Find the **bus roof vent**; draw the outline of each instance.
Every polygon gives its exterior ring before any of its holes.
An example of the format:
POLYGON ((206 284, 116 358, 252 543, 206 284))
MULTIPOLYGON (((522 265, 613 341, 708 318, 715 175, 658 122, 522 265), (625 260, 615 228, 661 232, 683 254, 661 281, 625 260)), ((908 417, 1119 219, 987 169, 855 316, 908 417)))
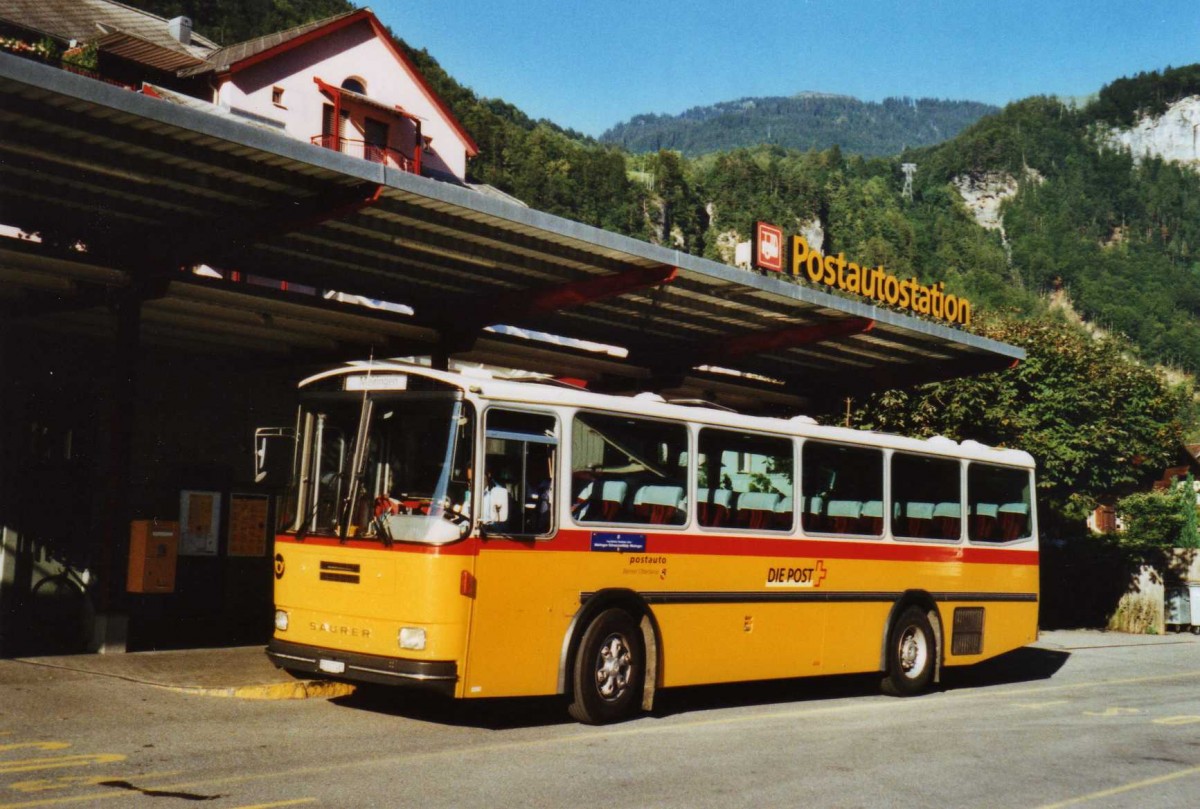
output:
POLYGON ((577 383, 566 379, 549 376, 542 376, 534 377, 528 376, 508 378, 506 381, 525 383, 532 383, 552 386, 566 389, 586 391, 586 386, 577 383))
POLYGON ((946 448, 958 448, 958 443, 952 439, 941 435, 937 435, 927 439, 926 443, 932 446, 946 448))
POLYGON ((661 395, 650 392, 642 392, 637 394, 633 397, 635 400, 644 401, 664 403, 666 401, 661 395))
POLYGON ((737 413, 738 411, 732 408, 705 400, 693 398, 667 399, 668 404, 695 407, 703 407, 730 413, 737 413))
POLYGON ((810 425, 814 425, 818 424, 817 420, 807 415, 799 415, 792 417, 788 420, 790 423, 810 425))

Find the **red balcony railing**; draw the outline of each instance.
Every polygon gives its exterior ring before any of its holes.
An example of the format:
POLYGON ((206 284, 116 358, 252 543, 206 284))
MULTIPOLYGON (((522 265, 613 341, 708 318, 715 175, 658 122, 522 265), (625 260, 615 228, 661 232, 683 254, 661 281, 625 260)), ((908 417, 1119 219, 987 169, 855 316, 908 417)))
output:
POLYGON ((340 137, 330 134, 312 136, 311 142, 322 147, 365 159, 370 162, 381 163, 409 173, 419 173, 419 167, 417 163, 397 150, 360 140, 340 137))

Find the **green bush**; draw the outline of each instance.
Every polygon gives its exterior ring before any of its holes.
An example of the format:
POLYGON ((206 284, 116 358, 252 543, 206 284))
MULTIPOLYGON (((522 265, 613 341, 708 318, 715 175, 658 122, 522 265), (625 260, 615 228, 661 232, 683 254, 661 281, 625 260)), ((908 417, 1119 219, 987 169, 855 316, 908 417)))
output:
POLYGON ((1191 548, 1200 547, 1200 537, 1197 533, 1196 501, 1192 477, 1190 473, 1185 481, 1177 481, 1169 488, 1147 492, 1139 492, 1126 496, 1117 502, 1116 510, 1125 527, 1120 537, 1121 544, 1133 548, 1170 548, 1174 547, 1191 548))

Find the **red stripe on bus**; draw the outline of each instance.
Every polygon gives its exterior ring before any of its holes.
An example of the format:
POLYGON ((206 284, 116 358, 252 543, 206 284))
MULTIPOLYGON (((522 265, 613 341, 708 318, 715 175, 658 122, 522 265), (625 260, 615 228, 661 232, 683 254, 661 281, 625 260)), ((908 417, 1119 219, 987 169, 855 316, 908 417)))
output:
MULTIPOLYGON (((634 530, 621 530, 622 534, 645 535, 645 549, 635 553, 658 554, 713 555, 737 557, 781 557, 850 559, 890 561, 951 562, 1036 565, 1040 556, 1036 550, 917 544, 894 544, 883 540, 860 542, 831 539, 797 539, 735 535, 645 533, 634 530)), ((531 541, 517 541, 499 538, 481 540, 480 550, 545 550, 583 552, 591 551, 591 531, 567 529, 558 532, 553 540, 531 541)))
POLYGON ((335 537, 325 537, 309 535, 302 539, 290 534, 281 534, 276 536, 276 544, 337 548, 345 548, 357 550, 370 550, 384 552, 396 552, 451 556, 472 556, 477 554, 479 539, 473 538, 444 545, 431 545, 419 543, 407 543, 397 542, 389 548, 376 539, 364 540, 349 539, 343 543, 335 537))
MULTIPOLYGON (((975 546, 895 543, 882 540, 857 542, 835 539, 796 539, 739 535, 653 533, 622 529, 621 534, 645 536, 645 549, 636 553, 700 555, 740 557, 820 558, 858 560, 990 564, 1038 565, 1039 551, 975 546)), ((471 539, 440 546, 398 542, 387 548, 375 540, 347 540, 344 544, 335 538, 309 536, 300 541, 291 535, 278 535, 277 543, 452 556, 472 556, 481 551, 530 551, 591 552, 592 530, 563 529, 552 539, 515 540, 510 538, 471 539)))

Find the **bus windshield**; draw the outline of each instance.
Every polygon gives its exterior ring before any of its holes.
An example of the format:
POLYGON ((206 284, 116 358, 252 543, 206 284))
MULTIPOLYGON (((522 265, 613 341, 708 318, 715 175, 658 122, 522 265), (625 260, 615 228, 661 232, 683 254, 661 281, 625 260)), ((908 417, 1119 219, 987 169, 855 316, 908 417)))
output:
POLYGON ((473 414, 470 405, 441 396, 407 398, 394 395, 317 396, 301 410, 300 468, 291 496, 289 531, 301 536, 336 536, 341 539, 377 539, 389 545, 393 541, 440 543, 456 540, 467 534, 473 437, 473 414))

